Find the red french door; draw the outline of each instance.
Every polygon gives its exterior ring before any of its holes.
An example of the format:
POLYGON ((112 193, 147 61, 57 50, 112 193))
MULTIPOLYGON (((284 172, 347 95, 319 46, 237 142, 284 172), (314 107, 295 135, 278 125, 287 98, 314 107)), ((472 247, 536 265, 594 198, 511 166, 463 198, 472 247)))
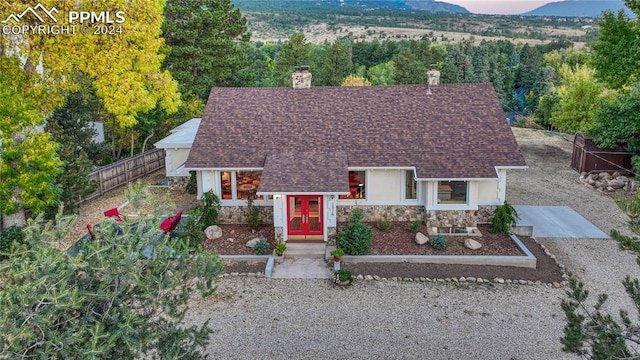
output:
POLYGON ((294 240, 323 240, 323 218, 322 209, 323 207, 321 195, 289 195, 287 199, 288 229, 288 238, 294 240))

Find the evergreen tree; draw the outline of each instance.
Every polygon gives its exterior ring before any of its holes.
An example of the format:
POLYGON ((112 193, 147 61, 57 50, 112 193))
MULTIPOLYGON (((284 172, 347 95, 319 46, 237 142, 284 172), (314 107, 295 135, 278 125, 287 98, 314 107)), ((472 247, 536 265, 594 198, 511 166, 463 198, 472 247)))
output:
POLYGON ((179 83, 182 93, 194 95, 206 101, 212 86, 235 86, 240 85, 236 75, 241 69, 248 65, 241 44, 250 40, 250 34, 247 30, 246 20, 229 0, 168 0, 164 11, 165 19, 162 27, 163 37, 171 50, 165 61, 165 66, 179 83))
POLYGON ((159 219, 116 222, 106 219, 95 233, 96 240, 86 239, 67 251, 52 246, 69 234, 76 219, 59 214, 54 222, 41 226, 42 217, 31 219, 23 232, 25 236, 24 245, 14 246, 11 255, 0 268, 3 289, 0 293, 0 334, 0 358, 28 358, 79 359, 84 358, 123 359, 161 358, 203 359, 202 352, 212 331, 206 320, 202 326, 185 327, 181 324, 191 295, 196 292, 206 297, 214 291, 213 282, 223 266, 215 255, 205 254, 190 255, 187 250, 172 249, 170 239, 158 227, 159 219))
MULTIPOLYGON (((294 70, 294 67, 300 65, 308 65, 310 61, 310 57, 309 52, 311 45, 302 33, 295 33, 290 36, 288 40, 284 45, 281 52, 277 55, 274 73, 276 80, 278 86, 291 86, 292 82, 291 75, 294 70)), ((312 73, 315 70, 311 69, 312 73)))
POLYGON ((325 85, 332 86, 338 86, 352 70, 352 54, 351 43, 345 40, 337 40, 328 47, 324 61, 320 72, 325 85))
MULTIPOLYGON (((67 95, 63 106, 53 111, 47 120, 46 131, 52 134, 53 140, 59 144, 58 155, 63 163, 63 170, 56 178, 56 182, 61 190, 61 195, 59 200, 65 204, 65 210, 71 212, 76 210, 75 204, 84 197, 95 191, 97 185, 95 181, 90 181, 88 175, 93 169, 93 164, 88 155, 89 152, 95 153, 98 146, 92 141, 96 131, 88 123, 101 119, 98 111, 99 103, 98 99, 92 95, 91 89, 83 89, 83 92, 75 92, 67 95)), ((51 204, 50 209, 57 209, 57 204, 51 204)))

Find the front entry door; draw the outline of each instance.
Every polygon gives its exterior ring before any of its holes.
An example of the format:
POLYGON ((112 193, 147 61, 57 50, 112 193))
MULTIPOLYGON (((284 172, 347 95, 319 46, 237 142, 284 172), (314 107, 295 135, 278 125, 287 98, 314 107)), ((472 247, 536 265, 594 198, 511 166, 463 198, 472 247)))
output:
POLYGON ((287 197, 288 231, 288 240, 323 240, 323 216, 322 211, 323 207, 321 195, 292 195, 287 197))

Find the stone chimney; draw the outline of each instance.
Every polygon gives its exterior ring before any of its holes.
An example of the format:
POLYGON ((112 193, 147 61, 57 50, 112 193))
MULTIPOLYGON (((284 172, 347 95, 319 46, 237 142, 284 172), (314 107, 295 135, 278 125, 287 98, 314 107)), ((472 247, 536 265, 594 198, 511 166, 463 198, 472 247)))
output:
POLYGON ((296 66, 293 74, 292 75, 292 84, 294 89, 310 89, 311 87, 312 74, 309 71, 309 66, 296 66))
POLYGON ((431 64, 431 68, 428 72, 428 86, 438 86, 440 83, 440 71, 437 70, 436 64, 431 64))

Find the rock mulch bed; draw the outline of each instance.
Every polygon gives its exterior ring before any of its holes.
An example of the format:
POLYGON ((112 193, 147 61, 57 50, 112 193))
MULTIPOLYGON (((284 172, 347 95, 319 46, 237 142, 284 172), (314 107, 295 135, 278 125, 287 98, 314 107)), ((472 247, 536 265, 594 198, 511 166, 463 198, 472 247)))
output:
POLYGON ((634 193, 640 186, 640 182, 632 178, 623 175, 619 172, 610 173, 606 172, 595 173, 589 174, 584 172, 580 174, 579 180, 584 184, 596 190, 609 193, 621 191, 628 193, 634 193))
POLYGON ((519 238, 537 259, 537 269, 499 266, 467 265, 433 264, 403 263, 355 263, 349 264, 346 260, 342 266, 353 273, 357 280, 381 280, 423 282, 447 282, 516 284, 531 285, 543 285, 549 287, 560 287, 568 284, 568 277, 564 270, 564 266, 558 263, 555 257, 547 249, 532 238, 521 236, 519 238))

